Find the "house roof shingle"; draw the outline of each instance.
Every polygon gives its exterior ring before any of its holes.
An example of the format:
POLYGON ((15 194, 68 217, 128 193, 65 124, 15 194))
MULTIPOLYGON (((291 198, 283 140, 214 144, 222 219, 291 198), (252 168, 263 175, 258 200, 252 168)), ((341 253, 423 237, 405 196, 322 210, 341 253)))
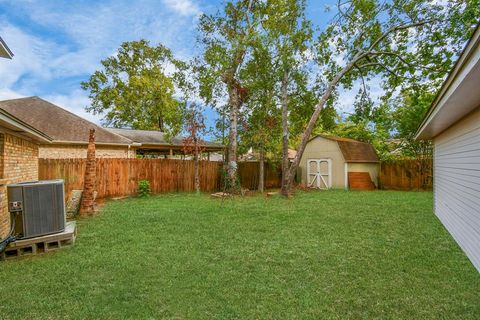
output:
POLYGON ((15 132, 15 133, 33 140, 38 142, 49 143, 53 140, 49 136, 24 122, 16 118, 4 110, 0 109, 0 127, 15 132))
POLYGON ((63 142, 74 143, 88 143, 89 131, 92 128, 96 130, 96 143, 100 144, 123 145, 128 145, 132 143, 129 139, 111 132, 60 107, 47 101, 35 96, 31 97, 0 101, 0 108, 34 128, 44 133, 53 139, 53 143, 59 143, 63 142))
POLYGON ((331 140, 336 141, 341 151, 346 162, 379 162, 378 156, 374 148, 370 143, 366 143, 358 141, 353 139, 333 136, 319 135, 321 137, 331 140))

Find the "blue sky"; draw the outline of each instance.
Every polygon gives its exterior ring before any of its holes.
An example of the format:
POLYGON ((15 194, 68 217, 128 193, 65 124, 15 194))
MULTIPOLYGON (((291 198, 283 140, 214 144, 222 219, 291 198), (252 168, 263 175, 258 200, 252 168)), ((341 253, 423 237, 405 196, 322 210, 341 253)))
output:
MULTIPOLYGON (((39 0, 0 0, 0 35, 6 42, 15 55, 13 60, 0 59, 0 100, 36 95, 59 105, 98 124, 101 117, 86 113, 83 108, 90 103, 85 92, 80 89, 80 82, 88 79, 89 75, 99 68, 101 59, 113 54, 122 42, 144 38, 154 43, 160 42, 172 49, 178 57, 187 59, 195 55, 198 49, 195 42, 195 28, 198 17, 202 12, 211 13, 220 8, 222 0, 112 0, 104 1, 82 0, 71 1, 39 0)), ((330 1, 309 0, 308 15, 318 26, 326 23, 329 17, 325 10, 330 1)), ((354 93, 347 95, 342 108, 348 108, 353 100, 354 93)))

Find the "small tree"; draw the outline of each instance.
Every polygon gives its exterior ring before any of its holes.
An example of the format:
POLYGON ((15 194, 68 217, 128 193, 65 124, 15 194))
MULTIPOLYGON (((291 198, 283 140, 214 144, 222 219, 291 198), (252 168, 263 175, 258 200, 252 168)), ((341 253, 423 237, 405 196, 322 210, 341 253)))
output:
POLYGON ((187 134, 183 139, 183 147, 185 154, 189 154, 193 155, 194 165, 194 186, 197 193, 200 193, 200 173, 199 169, 200 165, 200 158, 202 153, 205 149, 205 141, 201 138, 206 132, 206 128, 203 114, 201 112, 196 104, 192 103, 186 112, 184 127, 187 134))

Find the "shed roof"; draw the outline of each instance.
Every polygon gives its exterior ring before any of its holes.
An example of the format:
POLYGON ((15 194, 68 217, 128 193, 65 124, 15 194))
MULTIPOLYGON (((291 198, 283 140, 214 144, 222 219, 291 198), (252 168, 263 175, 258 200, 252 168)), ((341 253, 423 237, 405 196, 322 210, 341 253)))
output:
MULTIPOLYGON (((175 136, 168 140, 165 133, 159 131, 149 130, 140 130, 120 128, 104 128, 113 133, 124 137, 136 143, 140 143, 143 146, 183 146, 183 137, 179 135, 175 136)), ((217 143, 205 141, 205 146, 214 149, 222 149, 223 145, 217 143)))
POLYGON ((89 129, 96 129, 96 144, 119 145, 128 145, 132 143, 129 139, 115 134, 52 103, 35 96, 31 97, 0 101, 0 108, 32 127, 52 138, 53 143, 88 144, 89 129))
POLYGON ((374 163, 379 162, 378 156, 374 148, 370 143, 366 143, 358 141, 353 139, 341 137, 332 136, 324 135, 316 135, 312 140, 318 137, 320 137, 337 142, 337 144, 346 162, 363 162, 374 163))

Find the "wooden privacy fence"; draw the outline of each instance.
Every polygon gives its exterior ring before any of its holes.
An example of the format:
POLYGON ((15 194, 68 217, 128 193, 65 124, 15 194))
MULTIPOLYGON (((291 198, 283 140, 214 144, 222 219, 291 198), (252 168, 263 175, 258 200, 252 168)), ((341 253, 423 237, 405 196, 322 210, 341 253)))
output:
MULTIPOLYGON (((136 194, 139 180, 149 180, 152 193, 194 191, 194 162, 187 160, 159 159, 101 159, 97 159, 96 178, 97 198, 126 196, 136 194)), ((86 159, 39 159, 39 179, 43 180, 54 179, 63 179, 65 183, 65 192, 68 196, 72 190, 82 189, 86 163, 86 159)), ((222 189, 222 162, 200 161, 200 178, 201 190, 208 192, 218 191, 222 189)), ((258 188, 258 162, 241 163, 239 165, 239 173, 242 183, 242 187, 252 190, 258 188)), ((278 167, 266 164, 266 188, 280 187, 280 173, 278 167)))
POLYGON ((428 190, 432 189, 433 178, 432 163, 432 159, 426 159, 422 160, 395 160, 382 162, 379 177, 379 184, 381 189, 402 190, 428 190))
MULTIPOLYGON (((258 189, 259 175, 259 163, 255 161, 250 161, 248 162, 239 162, 239 172, 238 172, 242 187, 250 190, 254 190, 258 189)), ((266 189, 277 188, 281 188, 281 168, 279 164, 265 163, 265 175, 264 186, 266 189)))

